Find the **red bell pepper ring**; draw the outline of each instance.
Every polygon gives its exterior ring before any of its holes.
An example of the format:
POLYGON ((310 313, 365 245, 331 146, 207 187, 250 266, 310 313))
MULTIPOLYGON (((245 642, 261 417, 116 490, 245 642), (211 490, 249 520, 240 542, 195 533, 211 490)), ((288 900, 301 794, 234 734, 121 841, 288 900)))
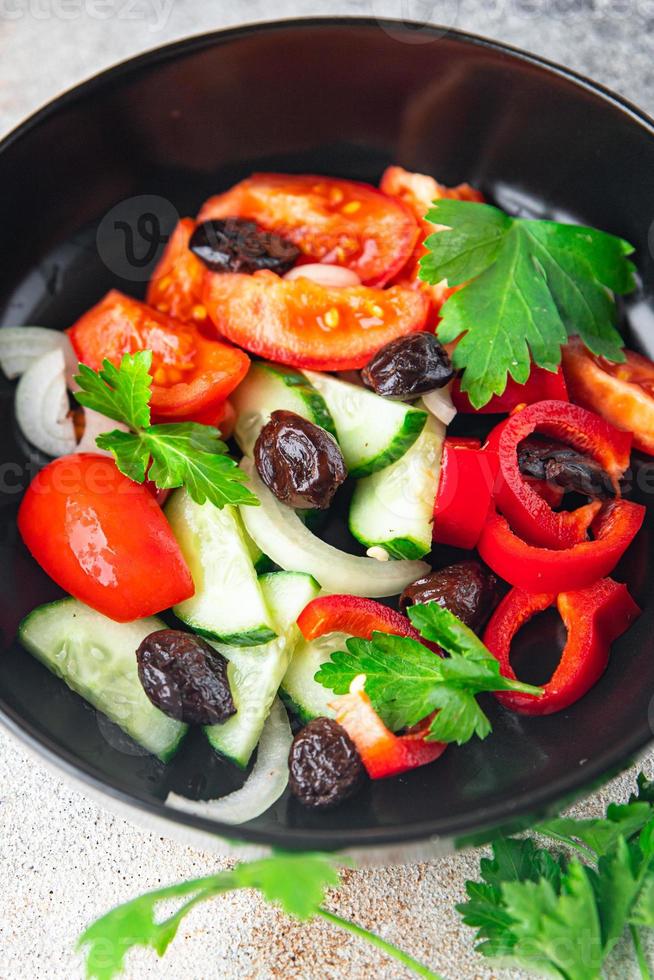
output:
POLYGON ((461 440, 446 438, 443 445, 439 485, 434 508, 433 540, 438 543, 468 549, 475 548, 491 508, 493 489, 499 465, 497 453, 492 450, 481 449, 477 440, 461 440))
POLYGON ((498 692, 494 694, 505 707, 524 714, 539 715, 549 714, 565 709, 586 694, 602 675, 608 663, 611 643, 626 631, 641 612, 624 585, 605 578, 582 590, 540 594, 529 593, 514 588, 502 601, 495 611, 484 633, 484 643, 499 662, 502 675, 513 680, 517 679, 510 662, 511 644, 518 630, 535 614, 556 604, 568 634, 560 661, 549 682, 544 685, 542 697, 516 692, 498 692))
POLYGON ((389 730, 375 711, 363 688, 363 678, 355 678, 348 694, 338 698, 331 706, 335 710, 337 722, 345 729, 355 745, 370 778, 376 779, 394 776, 434 761, 442 754, 447 746, 443 743, 425 740, 427 725, 420 731, 398 736, 389 730))
POLYGON ((621 499, 604 504, 592 523, 593 540, 579 542, 566 549, 549 549, 527 543, 512 530, 505 518, 495 512, 489 516, 477 546, 480 556, 493 571, 509 583, 527 592, 557 592, 584 588, 611 572, 641 527, 645 516, 645 508, 641 505, 621 499))
POLYGON ((568 402, 550 400, 531 404, 512 416, 502 427, 498 436, 491 435, 490 444, 497 442, 499 462, 499 477, 494 491, 497 509, 505 516, 516 533, 530 543, 548 548, 566 548, 584 539, 591 524, 601 506, 598 500, 570 512, 554 512, 546 500, 525 480, 519 469, 517 450, 522 440, 536 432, 561 440, 580 452, 590 455, 610 475, 618 491, 618 480, 628 466, 632 437, 630 433, 619 431, 594 413, 568 402))
POLYGON ((370 639, 374 631, 409 637, 423 643, 425 642, 414 628, 406 616, 371 599, 346 594, 320 596, 308 603, 298 618, 297 624, 304 638, 310 641, 332 632, 341 632, 364 639, 370 639))
POLYGON ((452 397, 453 403, 458 412, 480 414, 507 414, 521 404, 531 404, 539 401, 552 399, 564 401, 569 401, 566 384, 561 366, 554 373, 532 364, 531 372, 526 383, 520 384, 509 376, 505 390, 501 395, 494 395, 488 403, 479 409, 474 408, 470 402, 467 394, 461 390, 458 377, 452 386, 452 397))

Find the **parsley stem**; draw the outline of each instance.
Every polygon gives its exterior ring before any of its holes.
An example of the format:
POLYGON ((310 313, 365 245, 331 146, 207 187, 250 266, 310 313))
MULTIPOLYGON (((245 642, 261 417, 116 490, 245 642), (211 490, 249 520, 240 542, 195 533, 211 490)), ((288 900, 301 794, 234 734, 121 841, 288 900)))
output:
POLYGON ((644 980, 652 980, 652 975, 646 958, 644 952, 640 932, 636 926, 630 925, 630 931, 640 972, 641 976, 644 980))
POLYGON ((444 978, 430 970, 424 965, 392 944, 385 941, 378 935, 350 921, 332 913, 321 907, 316 914, 329 922, 345 930, 375 946, 401 963, 416 974, 429 980, 444 980, 444 978))

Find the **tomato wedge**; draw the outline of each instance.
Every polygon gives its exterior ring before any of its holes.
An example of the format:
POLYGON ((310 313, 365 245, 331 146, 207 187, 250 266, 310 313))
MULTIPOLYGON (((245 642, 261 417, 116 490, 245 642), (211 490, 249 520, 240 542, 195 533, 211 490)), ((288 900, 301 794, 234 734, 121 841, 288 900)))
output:
POLYGON ((244 377, 249 367, 249 359, 245 353, 229 345, 205 338, 193 325, 180 323, 113 289, 99 303, 85 314, 67 331, 80 361, 97 370, 105 358, 117 365, 124 354, 146 349, 153 351, 152 373, 153 379, 151 405, 153 416, 160 419, 190 419, 219 405, 244 377))
POLYGON ((136 484, 121 473, 110 458, 94 454, 74 454, 55 460, 36 475, 22 500, 18 515, 18 527, 28 549, 51 578, 66 591, 101 613, 119 622, 126 622, 155 614, 194 595, 193 581, 173 534, 155 498, 144 485, 136 484))
POLYGON ((573 400, 597 413, 616 427, 633 433, 633 443, 635 447, 654 456, 654 363, 642 355, 625 349, 626 359, 625 363, 613 363, 592 354, 578 338, 573 338, 563 349, 563 368, 566 382, 573 400))
POLYGON ((267 270, 250 275, 206 272, 204 303, 215 326, 221 335, 249 351, 271 360, 294 366, 330 371, 362 368, 378 349, 392 339, 423 329, 428 311, 428 302, 420 293, 396 286, 384 290, 361 286, 355 287, 327 288, 304 278, 288 282, 267 270))
POLYGON ((403 202, 388 197, 379 190, 368 184, 319 176, 258 173, 236 185, 225 193, 206 200, 198 216, 198 222, 229 217, 250 218, 266 231, 273 231, 292 241, 309 260, 344 266, 356 272, 363 284, 383 286, 401 269, 411 255, 419 234, 419 226, 412 212, 403 202))
POLYGON ((182 322, 192 322, 201 327, 209 323, 206 310, 201 303, 201 297, 205 266, 187 247, 196 225, 192 218, 184 218, 179 221, 172 234, 164 252, 155 269, 147 290, 146 301, 149 306, 182 322))
POLYGON ((409 284, 425 293, 429 296, 435 310, 438 311, 448 297, 460 287, 448 287, 445 281, 432 286, 418 279, 419 260, 427 251, 423 243, 427 236, 438 230, 438 226, 426 220, 425 216, 434 201, 445 198, 475 202, 484 202, 484 197, 480 192, 466 183, 451 187, 440 184, 431 176, 406 170, 401 167, 393 165, 385 170, 380 183, 380 188, 383 192, 404 202, 415 215, 420 224, 421 232, 413 251, 406 264, 397 274, 394 281, 400 284, 409 284))

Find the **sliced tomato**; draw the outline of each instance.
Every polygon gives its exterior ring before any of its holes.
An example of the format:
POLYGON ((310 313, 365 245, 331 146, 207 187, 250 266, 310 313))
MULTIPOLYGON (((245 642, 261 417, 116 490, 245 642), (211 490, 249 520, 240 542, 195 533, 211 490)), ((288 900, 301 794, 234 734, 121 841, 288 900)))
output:
POLYGON ((245 353, 229 345, 205 338, 192 324, 183 324, 113 289, 100 303, 84 314, 67 332, 80 361, 97 370, 105 358, 117 365, 124 354, 147 349, 153 351, 152 372, 153 380, 151 406, 153 416, 164 419, 190 418, 219 405, 244 377, 249 367, 249 359, 245 353))
POLYGON ((435 201, 444 198, 475 202, 484 202, 484 196, 470 185, 466 183, 451 187, 440 184, 431 176, 406 170, 401 167, 393 165, 385 170, 380 183, 380 188, 383 192, 404 202, 413 212, 420 224, 421 232, 415 247, 405 266, 400 269, 393 280, 399 284, 410 285, 426 293, 432 302, 433 309, 437 312, 450 295, 459 287, 448 287, 445 280, 432 286, 418 279, 419 259, 428 251, 423 244, 426 237, 438 230, 438 226, 426 220, 425 215, 435 201))
POLYGON ((28 549, 51 578, 66 591, 108 617, 124 622, 152 615, 192 596, 194 591, 192 578, 172 532, 155 498, 145 486, 135 483, 122 474, 110 458, 94 454, 74 454, 55 460, 38 473, 30 485, 21 503, 18 515, 18 527, 28 549))
POLYGON ((268 231, 273 231, 292 241, 309 260, 344 266, 356 272, 363 283, 370 285, 384 285, 395 275, 411 255, 419 234, 418 224, 412 212, 403 202, 390 198, 371 185, 321 176, 258 173, 234 186, 228 191, 205 202, 198 216, 198 222, 229 217, 249 218, 268 231))
POLYGON ((363 367, 378 349, 392 339, 423 329, 428 311, 428 302, 420 293, 399 287, 384 289, 365 287, 326 288, 304 278, 288 281, 264 270, 253 275, 206 273, 204 303, 215 326, 220 334, 252 353, 286 364, 319 370, 349 370, 363 367))
POLYGON ((188 248, 190 238, 196 226, 195 220, 183 217, 178 223, 172 234, 164 252, 155 269, 147 290, 146 301, 149 306, 182 322, 191 322, 200 327, 206 326, 208 322, 206 310, 202 305, 201 298, 205 266, 188 248))
POLYGON ((456 378, 452 386, 452 400, 458 412, 478 414, 508 414, 520 405, 526 405, 545 400, 569 401, 568 393, 562 369, 560 365, 556 373, 532 364, 530 375, 526 383, 520 384, 509 376, 504 392, 500 395, 494 395, 481 409, 475 409, 470 402, 467 394, 461 390, 460 379, 456 378))
POLYGON ((563 370, 572 400, 594 411, 616 427, 633 433, 633 446, 654 456, 654 363, 642 355, 625 349, 626 359, 625 363, 613 363, 592 354, 583 344, 579 338, 573 338, 563 349, 563 370))

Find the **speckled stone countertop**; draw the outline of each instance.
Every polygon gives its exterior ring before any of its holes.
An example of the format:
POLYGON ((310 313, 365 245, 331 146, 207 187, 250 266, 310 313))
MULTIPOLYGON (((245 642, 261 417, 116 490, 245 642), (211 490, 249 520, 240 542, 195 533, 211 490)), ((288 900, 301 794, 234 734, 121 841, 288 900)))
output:
MULTIPOLYGON (((62 90, 117 61, 176 38, 240 22, 277 17, 335 13, 389 15, 445 23, 519 45, 592 76, 654 113, 654 0, 352 0, 335 4, 280 0, 273 6, 251 0, 228 4, 227 0, 0 0, 0 130, 2 134, 62 90)), ((81 961, 73 952, 75 938, 89 921, 116 903, 159 885, 212 872, 226 865, 224 860, 140 830, 85 798, 26 754, 21 746, 0 730, 0 979, 5 980, 72 980, 84 976, 81 961)), ((284 977, 288 980, 356 980, 405 977, 396 965, 364 945, 322 923, 303 925, 292 923, 248 893, 223 897, 191 913, 163 961, 145 950, 129 955, 128 978, 170 977, 179 980, 240 980, 284 977)), ((462 899, 465 878, 476 875, 479 854, 468 853, 446 860, 380 870, 348 871, 332 908, 396 942, 451 980, 518 976, 507 972, 496 973, 472 951, 470 931, 461 925, 452 905, 462 899)), ((610 800, 625 800, 633 784, 635 769, 575 808, 577 814, 598 815, 610 800)), ((633 974, 628 949, 617 948, 607 974, 624 980, 633 974)), ((642 763, 650 776, 654 770, 654 751, 642 763)))

